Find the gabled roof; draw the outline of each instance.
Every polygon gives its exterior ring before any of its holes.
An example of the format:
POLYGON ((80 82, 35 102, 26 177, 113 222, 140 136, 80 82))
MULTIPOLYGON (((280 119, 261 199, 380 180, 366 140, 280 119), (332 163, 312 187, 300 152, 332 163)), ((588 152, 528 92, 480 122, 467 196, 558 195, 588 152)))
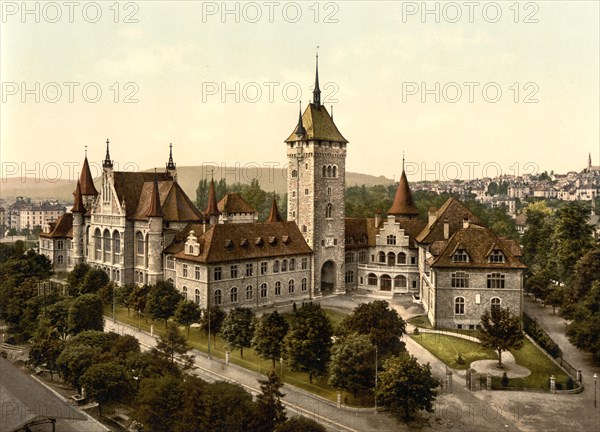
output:
MULTIPOLYGON (((383 226, 383 224, 387 219, 383 218, 379 221, 379 225, 376 227, 374 218, 345 218, 346 249, 357 249, 376 246, 376 237, 383 226), (351 235, 354 239, 354 244, 349 244, 349 239, 351 235), (367 238, 367 243, 361 243, 364 234, 367 238)), ((423 229, 427 222, 416 219, 411 219, 395 218, 395 221, 409 238, 409 248, 416 248, 416 237, 423 229)))
POLYGON ((403 169, 394 200, 391 207, 388 211, 388 215, 411 217, 418 215, 418 211, 415 205, 405 172, 403 169))
MULTIPOLYGON (((489 229, 478 225, 470 224, 468 227, 460 229, 451 236, 439 254, 432 260, 431 267, 450 267, 459 269, 466 268, 507 269, 523 269, 527 268, 514 253, 515 244, 501 239, 497 236, 489 229), (500 250, 503 254, 505 258, 505 263, 490 263, 488 257, 493 250, 500 250), (469 257, 469 262, 455 262, 452 260, 454 252, 459 249, 465 250, 469 257)), ((439 245, 438 241, 434 244, 439 245)))
MULTIPOLYGON (((198 222, 203 220, 203 215, 194 205, 181 188, 179 184, 172 180, 156 182, 158 192, 159 200, 158 204, 162 214, 163 220, 167 222, 198 222)), ((153 203, 152 197, 154 193, 155 186, 154 181, 149 181, 142 184, 141 190, 137 207, 134 214, 131 215, 131 219, 138 220, 145 220, 149 217, 153 203)), ((126 199, 126 205, 127 213, 129 213, 130 205, 126 199)))
POLYGON ((72 238, 73 236, 72 230, 73 226, 73 213, 64 213, 55 221, 49 224, 50 228, 50 232, 43 232, 39 234, 40 237, 47 238, 72 238))
POLYGON ((2 423, 1 430, 8 432, 21 430, 29 423, 36 420, 51 419, 86 420, 85 416, 74 407, 58 397, 50 390, 17 368, 9 361, 0 357, 0 403, 2 407, 2 423))
POLYGON ((449 234, 450 236, 463 227, 463 221, 465 217, 468 218, 470 224, 482 225, 482 223, 472 212, 459 201, 451 197, 438 209, 434 223, 430 227, 428 223, 416 238, 417 242, 430 244, 439 240, 444 240, 444 221, 447 220, 449 224, 449 234))
POLYGON ((152 191, 151 193, 149 209, 146 215, 148 217, 162 217, 163 213, 161 209, 159 192, 157 179, 156 174, 152 186, 152 191))
POLYGON ((94 185, 93 180, 88 161, 87 157, 86 155, 83 165, 79 180, 81 187, 81 194, 85 196, 92 195, 98 195, 98 191, 96 189, 94 185))
POLYGON ((333 142, 349 143, 341 134, 337 128, 333 120, 323 105, 318 105, 311 103, 306 109, 302 117, 302 124, 306 131, 306 135, 297 135, 299 123, 295 128, 291 135, 284 141, 289 143, 304 140, 335 141, 333 142))
POLYGON ((225 213, 253 213, 256 211, 248 202, 244 200, 242 196, 238 194, 233 192, 229 192, 218 202, 217 207, 220 212, 225 213))
MULTIPOLYGON (((131 172, 117 171, 113 173, 114 179, 114 187, 119 201, 125 200, 126 214, 127 219, 136 219, 136 214, 140 203, 144 203, 149 204, 150 193, 142 195, 142 192, 146 183, 151 186, 154 180, 155 172, 131 172)), ((172 182, 172 178, 169 173, 158 172, 156 174, 160 189, 160 183, 165 182, 172 182)), ((141 219, 145 219, 148 210, 146 209, 141 219)))
POLYGON ((270 212, 266 220, 267 223, 280 222, 284 221, 283 220, 278 209, 275 197, 273 197, 270 212))
POLYGON ((173 254, 176 258, 208 264, 226 262, 294 255, 313 253, 300 232, 295 222, 275 222, 273 223, 220 224, 212 225, 202 235, 203 226, 199 224, 189 224, 175 239, 164 252, 173 254), (199 256, 187 255, 185 251, 185 240, 191 230, 195 232, 201 247, 199 256))

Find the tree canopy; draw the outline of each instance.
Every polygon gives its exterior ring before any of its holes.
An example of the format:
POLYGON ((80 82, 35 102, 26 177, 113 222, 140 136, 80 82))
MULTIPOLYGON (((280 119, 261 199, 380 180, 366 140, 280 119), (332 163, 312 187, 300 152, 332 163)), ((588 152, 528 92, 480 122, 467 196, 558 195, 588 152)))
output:
POLYGON ((283 356, 283 341, 289 329, 289 326, 285 318, 276 311, 272 313, 263 315, 255 324, 254 335, 252 342, 252 346, 257 354, 262 358, 272 360, 273 369, 275 366, 275 362, 283 356))
POLYGON ((250 308, 236 307, 229 312, 223 321, 219 333, 219 335, 228 345, 231 350, 240 349, 240 355, 243 359, 243 349, 251 346, 252 340, 254 333, 254 313, 250 308))
POLYGON ((519 349, 523 346, 524 334, 521 328, 521 322, 519 316, 512 314, 509 308, 504 308, 500 306, 495 306, 490 309, 486 309, 481 317, 480 327, 478 330, 478 338, 480 339, 482 346, 496 350, 499 356, 498 365, 502 368, 502 352, 512 349, 519 349))

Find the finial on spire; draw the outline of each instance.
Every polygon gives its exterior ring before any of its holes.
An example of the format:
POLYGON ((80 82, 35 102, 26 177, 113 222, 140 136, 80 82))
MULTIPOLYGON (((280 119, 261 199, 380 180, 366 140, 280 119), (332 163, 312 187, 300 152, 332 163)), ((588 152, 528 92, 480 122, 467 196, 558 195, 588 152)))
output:
POLYGON ((85 158, 87 158, 87 145, 83 146, 85 147, 85 158))
POLYGON ((316 61, 316 68, 315 83, 313 93, 313 103, 318 106, 320 106, 321 102, 320 97, 321 92, 319 86, 318 64, 318 52, 319 46, 317 46, 316 61))
POLYGON ((103 168, 108 168, 112 169, 113 167, 113 162, 110 158, 109 149, 109 140, 107 137, 106 144, 106 154, 105 159, 103 162, 103 168))
POLYGON ((402 153, 402 170, 404 173, 405 167, 405 159, 404 150, 402 153))
POLYGON ((169 158, 168 162, 166 166, 167 171, 175 170, 176 169, 176 165, 173 160, 172 151, 172 143, 170 143, 169 148, 170 148, 169 153, 169 158))
POLYGON ((334 106, 332 104, 331 106, 331 118, 333 121, 333 110, 334 106))

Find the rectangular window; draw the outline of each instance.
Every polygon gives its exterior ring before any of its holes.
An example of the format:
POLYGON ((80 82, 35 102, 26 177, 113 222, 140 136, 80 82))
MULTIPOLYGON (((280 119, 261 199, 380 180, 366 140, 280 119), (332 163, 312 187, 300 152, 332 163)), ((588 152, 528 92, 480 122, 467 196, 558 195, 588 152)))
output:
POLYGON ((308 258, 302 258, 301 265, 301 269, 304 270, 308 269, 308 258))
POLYGON ((188 277, 188 266, 187 264, 183 264, 182 267, 182 273, 183 277, 188 277))
POLYGON ((218 266, 213 269, 213 278, 216 282, 217 281, 222 279, 222 267, 218 266))
POLYGON ((195 278, 196 280, 200 280, 200 266, 195 266, 195 278))
POLYGON ((504 274, 496 273, 492 273, 487 275, 487 288, 495 289, 500 288, 505 288, 505 276, 504 274))
POLYGON ((416 258, 415 256, 411 256, 411 265, 415 265, 416 263, 416 258))
POLYGON ((246 264, 246 276, 248 277, 253 276, 253 264, 249 263, 250 264, 246 264))
POLYGON ((309 190, 307 187, 305 190, 305 195, 309 195, 309 190))
POLYGON ((451 287, 454 288, 469 288, 469 276, 467 273, 463 272, 455 272, 457 273, 452 273, 451 278, 451 287))
POLYGON ((267 270, 268 264, 267 262, 261 262, 260 265, 260 274, 263 275, 267 274, 267 270))
POLYGON ((230 278, 232 278, 233 279, 238 277, 238 272, 237 265, 231 265, 230 268, 230 278))
POLYGON ((367 253, 366 251, 362 251, 360 252, 359 253, 359 263, 366 263, 367 261, 367 253))
POLYGON ((354 262, 354 254, 351 252, 347 252, 345 255, 345 264, 350 264, 354 262))

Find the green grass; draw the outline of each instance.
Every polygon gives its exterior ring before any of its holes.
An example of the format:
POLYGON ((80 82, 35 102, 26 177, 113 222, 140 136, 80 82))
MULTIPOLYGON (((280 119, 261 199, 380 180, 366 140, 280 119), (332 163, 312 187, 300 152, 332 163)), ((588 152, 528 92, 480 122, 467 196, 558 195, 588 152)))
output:
POLYGON ((425 315, 420 315, 409 318, 407 321, 408 323, 420 328, 432 329, 432 326, 427 316, 425 315))
POLYGON ((418 335, 411 334, 410 337, 425 348, 440 360, 453 369, 467 369, 471 362, 479 360, 497 359, 497 355, 493 350, 484 348, 478 343, 456 337, 429 333, 421 333, 418 335), (459 354, 464 360, 464 364, 458 364, 457 359, 459 354))
MULTIPOLYGON (((336 402, 338 390, 327 384, 327 379, 323 377, 313 377, 313 383, 309 382, 308 374, 291 370, 284 361, 283 368, 283 381, 330 400, 336 402)), ((272 369, 272 360, 262 360, 252 349, 245 348, 243 360, 239 350, 229 353, 231 362, 247 369, 264 374, 272 369)), ((128 314, 127 309, 118 307, 116 311, 116 319, 120 321, 149 332, 150 325, 154 324, 154 333, 158 335, 163 334, 165 327, 164 321, 154 321, 142 317, 138 318, 136 313, 132 311, 128 314)), ((208 352, 208 346, 207 336, 197 328, 191 328, 188 343, 194 348, 204 353, 208 352)), ((223 359, 225 358, 225 350, 223 341, 211 335, 211 355, 223 359)), ((341 392, 345 401, 348 405, 361 406, 372 406, 371 398, 354 399, 351 394, 341 392)), ((332 320, 332 324, 343 320, 344 314, 334 310, 324 309, 327 316, 332 320)), ((109 305, 104 312, 108 320, 112 317, 112 310, 109 305)), ((277 361, 276 366, 277 373, 281 371, 282 365, 277 361)), ((289 320, 292 314, 284 314, 289 320)))

